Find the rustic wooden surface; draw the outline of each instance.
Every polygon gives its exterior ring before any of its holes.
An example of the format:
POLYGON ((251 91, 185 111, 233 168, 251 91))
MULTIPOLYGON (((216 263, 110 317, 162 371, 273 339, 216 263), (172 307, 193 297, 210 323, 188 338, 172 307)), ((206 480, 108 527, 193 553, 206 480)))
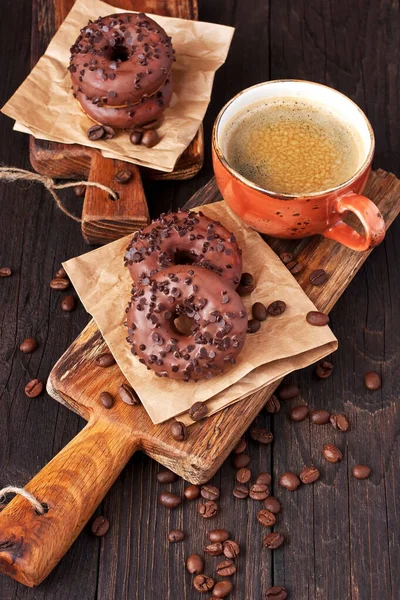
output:
MULTIPOLYGON (((295 469, 312 460, 323 467, 323 479, 318 485, 301 488, 297 493, 279 492, 284 505, 278 528, 288 535, 288 543, 271 556, 261 546, 262 533, 255 519, 256 503, 235 501, 231 495, 234 473, 228 460, 213 480, 223 488, 221 514, 216 523, 231 528, 243 547, 233 600, 257 600, 272 581, 285 585, 296 600, 397 600, 400 557, 398 522, 400 417, 397 406, 400 389, 399 368, 400 227, 398 219, 392 226, 383 245, 376 249, 332 312, 332 325, 341 346, 333 358, 335 373, 329 381, 316 381, 311 368, 291 377, 300 383, 304 397, 310 404, 348 413, 353 430, 345 435, 328 428, 311 428, 307 422, 291 426, 286 419, 288 406, 273 420, 274 446, 265 450, 250 441, 253 471, 295 469), (345 451, 345 460, 337 467, 327 468, 320 458, 320 447, 327 441, 336 441, 345 451), (362 374, 371 368, 383 372, 384 386, 380 392, 365 392, 362 374), (354 482, 349 473, 353 463, 368 462, 374 470, 370 482, 354 482)), ((212 174, 209 153, 211 124, 222 104, 243 87, 271 78, 304 77, 332 85, 351 96, 367 112, 377 135, 376 165, 400 175, 398 157, 400 152, 399 99, 397 80, 400 38, 398 5, 381 0, 333 3, 250 0, 246 2, 199 0, 200 19, 238 26, 227 65, 217 73, 213 98, 206 120, 206 164, 197 178, 186 182, 144 182, 152 215, 182 205, 212 174)), ((27 379, 37 376, 45 379, 53 365, 89 320, 81 306, 72 314, 63 314, 59 308, 60 293, 49 290, 48 283, 60 262, 87 250, 78 225, 57 211, 46 192, 36 187, 2 186, 0 209, 0 262, 14 268, 14 277, 0 280, 0 485, 11 483, 23 485, 75 436, 84 424, 80 417, 45 396, 29 401, 22 392, 27 379), (20 356, 18 343, 32 333, 40 340, 40 348, 32 356, 20 356)), ((202 548, 210 523, 200 521, 193 505, 186 504, 182 510, 169 513, 156 505, 158 464, 138 453, 120 476, 98 511, 110 517, 112 526, 104 540, 96 539, 85 531, 48 579, 38 589, 30 590, 4 576, 0 577, 0 599, 102 599, 199 600, 182 565, 186 554, 202 548), (185 527, 188 540, 169 549, 165 534, 174 527, 185 527)), ((30 10, 22 0, 5 0, 0 43, 3 60, 2 102, 9 97, 29 71, 30 10)), ((8 118, 0 117, 0 161, 29 169, 26 135, 12 133, 8 118)), ((164 489, 183 490, 182 481, 164 489)), ((268 425, 270 420, 262 414, 256 422, 268 425)), ((72 193, 68 207, 80 205, 72 193)), ((210 573, 216 559, 209 558, 206 564, 210 573)), ((51 14, 41 5, 44 21, 51 14)))

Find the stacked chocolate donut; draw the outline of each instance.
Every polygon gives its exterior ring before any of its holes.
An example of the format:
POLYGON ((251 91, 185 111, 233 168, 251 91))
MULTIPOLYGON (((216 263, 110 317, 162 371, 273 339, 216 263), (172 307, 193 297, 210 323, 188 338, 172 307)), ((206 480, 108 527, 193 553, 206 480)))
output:
POLYGON ((82 29, 78 38, 72 47, 69 69, 71 76, 73 93, 85 113, 97 123, 115 128, 130 129, 159 121, 170 102, 173 90, 172 86, 171 71, 174 55, 171 40, 162 27, 143 13, 121 13, 99 18, 82 29))
POLYGON ((162 216, 144 229, 136 232, 125 254, 125 261, 134 282, 131 300, 126 310, 128 334, 127 340, 131 345, 131 353, 138 356, 141 363, 161 377, 168 377, 185 381, 207 379, 222 373, 233 364, 244 345, 248 323, 247 314, 241 299, 235 290, 239 283, 242 271, 241 253, 234 236, 219 223, 208 218, 200 212, 182 212, 162 216), (177 321, 185 321, 185 329, 178 328, 177 321))

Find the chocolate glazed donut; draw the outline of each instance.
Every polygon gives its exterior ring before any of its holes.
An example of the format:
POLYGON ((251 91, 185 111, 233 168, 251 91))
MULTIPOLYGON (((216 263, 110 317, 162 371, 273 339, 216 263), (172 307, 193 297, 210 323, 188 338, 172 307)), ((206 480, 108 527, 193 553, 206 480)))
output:
POLYGON ((124 259, 132 278, 137 285, 147 285, 153 275, 162 269, 169 269, 174 265, 187 265, 200 266, 217 273, 227 283, 235 288, 239 283, 242 271, 241 251, 238 246, 234 235, 219 223, 208 218, 201 212, 182 211, 175 213, 165 214, 144 229, 136 232, 126 252, 124 259))
POLYGON ((149 285, 135 289, 127 310, 128 342, 132 345, 131 352, 139 357, 139 361, 160 376, 186 381, 208 379, 223 372, 233 364, 244 345, 248 321, 246 311, 239 295, 218 275, 200 267, 173 266, 166 271, 161 271, 152 276, 149 285), (186 320, 185 332, 180 331, 174 323, 177 318, 186 320))

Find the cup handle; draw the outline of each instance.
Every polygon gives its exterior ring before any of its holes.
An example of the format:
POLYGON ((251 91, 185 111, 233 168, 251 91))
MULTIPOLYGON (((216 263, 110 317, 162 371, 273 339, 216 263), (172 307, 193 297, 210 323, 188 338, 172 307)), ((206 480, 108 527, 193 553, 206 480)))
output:
POLYGON ((385 237, 385 223, 381 214, 377 206, 370 200, 364 196, 352 192, 336 199, 334 208, 334 212, 341 214, 345 214, 349 211, 355 214, 362 223, 364 230, 364 235, 359 233, 349 225, 340 220, 328 228, 323 235, 340 243, 354 250, 361 251, 365 251, 373 248, 379 244, 385 237))

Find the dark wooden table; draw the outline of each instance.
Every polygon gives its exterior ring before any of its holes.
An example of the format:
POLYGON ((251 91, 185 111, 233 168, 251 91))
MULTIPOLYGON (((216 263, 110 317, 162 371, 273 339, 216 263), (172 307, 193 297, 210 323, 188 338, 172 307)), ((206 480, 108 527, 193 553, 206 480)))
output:
MULTIPOLYGON (((272 421, 263 413, 256 422, 274 429, 275 443, 266 449, 249 442, 253 473, 265 470, 278 474, 287 469, 297 470, 313 461, 324 472, 318 485, 302 487, 296 494, 276 490, 284 506, 277 528, 287 536, 286 544, 272 555, 262 547, 263 534, 255 518, 259 503, 233 499, 234 470, 228 461, 213 480, 222 489, 221 514, 211 525, 226 526, 242 547, 232 600, 262 600, 265 589, 274 583, 286 586, 294 600, 386 600, 399 598, 400 415, 398 405, 400 390, 400 273, 400 221, 394 222, 383 244, 376 249, 332 313, 332 326, 341 346, 333 358, 335 372, 328 381, 317 381, 311 368, 289 378, 300 384, 303 397, 310 405, 347 413, 352 429, 346 435, 329 428, 311 427, 308 421, 294 425, 287 420, 288 404, 272 421), (325 442, 337 443, 344 452, 344 460, 335 468, 325 468, 319 451, 325 442), (362 377, 367 370, 381 371, 384 384, 379 392, 366 392, 362 377), (371 480, 362 483, 351 478, 351 466, 360 462, 372 466, 371 480)), ((308 79, 334 86, 355 100, 368 115, 377 135, 376 165, 400 175, 400 16, 398 3, 385 0, 325 0, 199 0, 200 19, 237 27, 227 65, 217 73, 213 97, 205 122, 206 159, 203 171, 190 182, 147 182, 146 190, 153 217, 163 210, 180 207, 212 174, 209 148, 211 125, 221 105, 241 89, 263 80, 292 77, 308 79)), ((81 305, 71 315, 60 311, 58 294, 50 290, 48 284, 61 261, 89 250, 81 236, 79 225, 58 212, 47 193, 37 186, 2 185, 0 208, 0 266, 11 266, 14 276, 0 281, 0 486, 10 483, 22 486, 84 426, 80 418, 46 396, 30 401, 23 393, 24 384, 35 376, 45 380, 52 366, 89 320, 81 305), (41 347, 31 356, 21 355, 17 345, 29 335, 38 338, 41 347)), ((141 454, 134 457, 97 511, 111 519, 111 531, 101 540, 85 531, 51 575, 38 589, 30 590, 0 575, 0 599, 93 600, 198 600, 183 562, 188 553, 202 550, 210 524, 197 517, 195 502, 171 513, 157 506, 157 464, 141 454), (169 529, 182 527, 187 533, 186 542, 169 547, 166 536, 169 529)), ((0 42, 2 84, 0 92, 2 104, 28 74, 31 8, 25 0, 3 0, 0 42)), ((29 169, 27 136, 12 132, 12 121, 0 116, 0 162, 29 169)), ((217 558, 207 559, 207 573, 212 574, 217 558)), ((79 202, 70 194, 67 204, 79 211, 79 202)), ((182 492, 183 481, 172 484, 173 491, 182 492)))

